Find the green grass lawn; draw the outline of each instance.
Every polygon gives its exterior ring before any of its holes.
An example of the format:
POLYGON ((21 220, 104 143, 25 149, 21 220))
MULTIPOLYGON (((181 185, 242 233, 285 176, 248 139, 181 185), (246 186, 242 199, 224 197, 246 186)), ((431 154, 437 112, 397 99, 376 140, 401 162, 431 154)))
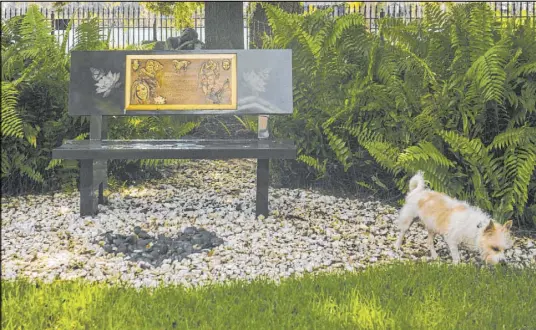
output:
POLYGON ((416 263, 373 267, 356 273, 310 275, 283 280, 279 285, 269 281, 259 280, 252 283, 234 282, 222 285, 191 289, 180 287, 165 287, 137 290, 130 288, 83 282, 30 283, 26 281, 2 281, 2 329, 241 329, 536 329, 536 273, 535 269, 479 268, 469 265, 454 266, 445 264, 432 264, 416 263))

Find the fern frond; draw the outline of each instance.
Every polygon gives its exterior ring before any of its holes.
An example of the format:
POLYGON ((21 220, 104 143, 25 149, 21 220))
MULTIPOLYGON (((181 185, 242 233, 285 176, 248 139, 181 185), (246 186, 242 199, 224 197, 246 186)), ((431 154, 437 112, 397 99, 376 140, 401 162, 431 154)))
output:
POLYGON ((11 136, 19 138, 23 138, 23 127, 22 120, 19 115, 16 109, 17 102, 18 92, 13 84, 9 82, 2 81, 1 88, 2 88, 1 103, 1 134, 3 137, 7 137, 11 136))
POLYGON ((351 153, 346 143, 340 137, 335 134, 328 128, 324 128, 324 132, 327 136, 329 145, 336 155, 337 159, 344 167, 345 172, 352 164, 347 161, 350 157, 351 153))
POLYGON ((188 162, 188 160, 182 159, 143 159, 139 161, 142 167, 155 169, 161 166, 165 167, 173 165, 183 164, 187 162, 188 162))
POLYGON ((478 88, 482 90, 483 97, 484 101, 495 101, 500 104, 505 97, 505 89, 506 73, 504 70, 509 54, 508 49, 503 45, 497 45, 492 47, 476 60, 468 71, 466 76, 476 82, 478 88))
POLYGON ((526 114, 536 113, 536 82, 527 81, 521 91, 520 97, 518 98, 521 105, 522 105, 522 109, 520 109, 522 113, 516 121, 516 116, 513 117, 514 122, 519 125, 526 117, 526 114))
POLYGON ((62 164, 64 160, 62 159, 51 159, 49 163, 45 169, 46 170, 50 170, 59 166, 62 165, 62 164))
POLYGON ((535 74, 536 72, 536 62, 532 62, 534 63, 527 63, 522 65, 517 68, 515 72, 515 76, 526 76, 530 74, 535 74))
POLYGON ((315 169, 318 173, 318 177, 321 177, 325 175, 326 171, 327 159, 325 159, 322 163, 317 159, 307 155, 303 154, 299 155, 298 154, 297 160, 315 169))
POLYGON ((489 200, 487 184, 491 184, 494 189, 498 189, 499 186, 496 167, 493 162, 487 148, 483 144, 480 139, 469 139, 460 135, 453 131, 441 131, 437 133, 449 144, 452 151, 460 153, 463 158, 468 164, 472 173, 472 183, 475 191, 475 195, 480 203, 485 203, 488 209, 492 206, 486 204, 489 200))
POLYGON ((19 154, 15 157, 13 158, 13 162, 16 167, 21 174, 24 175, 32 180, 37 183, 43 183, 44 181, 42 174, 35 170, 33 167, 26 163, 26 161, 27 161, 25 156, 19 154))
POLYGON ((90 134, 86 132, 82 132, 84 133, 81 133, 73 139, 76 140, 85 140, 89 135, 90 134))
MULTIPOLYGON (((67 51, 68 53, 68 47, 67 49, 69 39, 68 37, 64 37, 61 44, 60 49, 63 54, 65 54, 67 51)), ((74 19, 71 18, 65 30, 63 35, 65 36, 69 36, 71 32, 73 25, 74 19)))
POLYGON ((532 177, 536 168, 536 144, 530 142, 529 144, 521 146, 517 148, 511 148, 505 158, 504 164, 508 182, 508 187, 506 188, 505 201, 506 205, 511 209, 516 205, 518 206, 518 212, 522 215, 528 199, 529 185, 532 177))
POLYGON ((381 166, 392 173, 396 173, 398 169, 398 165, 396 161, 399 154, 398 150, 395 146, 388 142, 376 141, 362 141, 360 143, 377 162, 381 166))
POLYGON ((9 158, 7 152, 3 149, 2 148, 1 155, 1 160, 2 160, 1 164, 2 178, 6 177, 10 175, 12 170, 12 166, 9 158))
POLYGON ((474 62, 490 49, 494 45, 492 26, 494 23, 494 15, 489 6, 485 3, 474 3, 469 6, 470 10, 470 19, 468 27, 470 47, 471 61, 474 62))
POLYGON ((408 147, 402 152, 398 158, 398 162, 403 165, 410 163, 415 161, 426 160, 432 161, 435 165, 447 168, 454 166, 454 163, 446 157, 431 143, 426 141, 422 141, 417 145, 408 147))
POLYGON ((100 26, 98 17, 94 17, 87 19, 75 28, 75 45, 72 50, 103 50, 107 48, 108 44, 103 41, 104 37, 100 26))
POLYGON ((362 144, 368 142, 377 141, 381 142, 384 140, 382 135, 379 132, 371 130, 364 125, 356 125, 348 124, 342 128, 349 132, 352 136, 357 138, 358 142, 362 144))
POLYGON ((199 127, 200 123, 201 122, 186 122, 188 123, 184 123, 177 131, 179 137, 185 136, 196 128, 199 127))
POLYGON ((425 12, 423 23, 428 28, 430 32, 440 32, 447 26, 449 22, 449 18, 447 12, 442 10, 439 3, 435 3, 426 2, 424 5, 424 14, 425 12))
POLYGON ((28 123, 23 123, 23 127, 24 137, 30 144, 32 147, 37 148, 37 136, 40 130, 39 126, 33 126, 28 123))
POLYGON ((348 14, 341 17, 336 20, 334 24, 331 32, 329 36, 326 41, 326 49, 329 49, 329 47, 333 47, 341 38, 346 31, 352 29, 353 31, 355 27, 359 27, 363 26, 365 22, 364 18, 361 14, 357 13, 351 13, 353 14, 348 14))
POLYGON ((416 145, 408 147, 398 155, 397 165, 405 169, 409 173, 413 173, 420 170, 426 173, 426 177, 430 182, 432 187, 437 190, 444 192, 448 191, 449 181, 449 168, 453 167, 454 163, 450 160, 431 143, 426 141, 422 141, 416 145))
MULTIPOLYGON (((34 4, 29 7, 21 23, 20 30, 21 38, 26 45, 33 46, 32 48, 37 50, 42 49, 53 42, 53 37, 51 34, 51 28, 43 14, 40 13, 38 6, 34 4)), ((26 51, 31 51, 31 49, 23 49, 26 51)))
POLYGON ((531 143, 536 143, 536 127, 532 127, 524 126, 525 127, 513 128, 508 130, 498 135, 494 138, 492 143, 487 147, 488 150, 497 149, 502 150, 508 148, 515 148, 521 145, 525 145, 531 143))
POLYGON ((34 168, 31 167, 26 165, 23 165, 19 167, 20 172, 25 175, 32 180, 38 183, 43 183, 44 181, 44 179, 41 173, 37 172, 34 168))

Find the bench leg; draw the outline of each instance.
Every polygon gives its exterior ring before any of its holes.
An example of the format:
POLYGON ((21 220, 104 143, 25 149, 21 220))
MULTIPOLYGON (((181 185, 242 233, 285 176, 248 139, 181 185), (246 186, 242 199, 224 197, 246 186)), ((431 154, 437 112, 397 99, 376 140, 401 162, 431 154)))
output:
POLYGON ((94 168, 93 159, 87 160, 80 160, 80 215, 82 216, 95 215, 97 211, 97 199, 95 195, 94 174, 94 168))
POLYGON ((107 186, 107 182, 104 181, 99 184, 98 199, 98 203, 100 204, 104 204, 106 203, 106 199, 104 196, 104 190, 105 190, 107 186))
POLYGON ((268 207, 268 203, 269 173, 269 159, 257 159, 257 180, 256 203, 256 216, 263 214, 266 218, 269 212, 268 207))
POLYGON ((106 204, 107 200, 104 196, 104 191, 107 187, 107 162, 105 159, 104 161, 100 161, 102 162, 97 170, 98 172, 99 170, 98 176, 99 180, 98 189, 98 203, 101 204, 106 204))

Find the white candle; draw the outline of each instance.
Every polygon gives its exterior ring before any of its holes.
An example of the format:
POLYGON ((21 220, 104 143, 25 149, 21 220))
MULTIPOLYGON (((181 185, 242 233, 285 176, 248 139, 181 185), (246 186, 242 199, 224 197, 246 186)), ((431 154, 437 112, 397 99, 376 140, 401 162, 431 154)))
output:
POLYGON ((261 139, 265 139, 269 137, 268 122, 269 116, 267 115, 259 115, 258 118, 258 138, 261 139))

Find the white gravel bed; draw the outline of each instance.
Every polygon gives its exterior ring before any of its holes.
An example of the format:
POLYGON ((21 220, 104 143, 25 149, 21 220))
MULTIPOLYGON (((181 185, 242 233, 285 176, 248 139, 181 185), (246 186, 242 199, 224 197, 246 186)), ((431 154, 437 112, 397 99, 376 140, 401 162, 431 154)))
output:
MULTIPOLYGON (((427 259, 429 255, 426 245, 426 232, 420 225, 414 224, 406 237, 402 257, 393 252, 397 233, 394 223, 398 210, 378 202, 363 202, 356 199, 336 198, 305 190, 270 189, 270 217, 255 219, 255 162, 247 160, 215 161, 199 160, 182 164, 172 171, 168 171, 165 179, 146 182, 109 195, 109 205, 99 206, 99 214, 94 217, 79 217, 79 193, 29 196, 2 199, 2 279, 13 279, 19 277, 37 278, 45 280, 84 278, 91 281, 105 281, 138 287, 172 283, 192 286, 235 279, 251 279, 265 276, 276 280, 290 275, 314 272, 361 269, 370 265, 401 260, 427 259), (107 254, 97 240, 103 233, 108 232, 130 235, 136 225, 151 235, 175 236, 188 227, 203 228, 214 233, 225 241, 222 245, 189 255, 181 261, 165 260, 159 268, 127 260, 123 254, 107 254)), ((512 265, 524 266, 536 264, 536 245, 533 237, 514 237, 514 247, 506 253, 512 265)), ((451 262, 447 247, 439 236, 435 242, 442 262, 451 262)), ((477 257, 462 250, 462 260, 475 263, 477 257)))

